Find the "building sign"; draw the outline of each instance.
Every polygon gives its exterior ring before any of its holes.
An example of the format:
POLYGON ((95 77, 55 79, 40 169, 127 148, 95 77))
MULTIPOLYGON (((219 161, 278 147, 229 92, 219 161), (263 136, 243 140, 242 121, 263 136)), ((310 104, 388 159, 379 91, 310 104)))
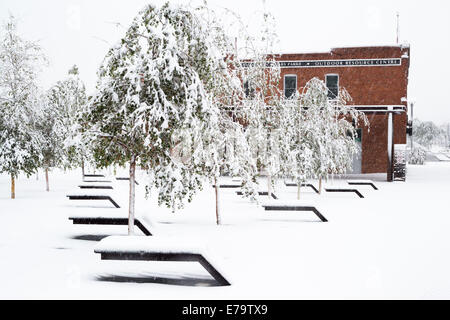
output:
MULTIPOLYGON (((288 61, 266 62, 266 67, 271 67, 277 64, 282 68, 300 68, 323 67, 358 67, 381 66, 401 66, 401 58, 385 58, 383 59, 357 59, 335 60, 308 60, 288 61)), ((244 62, 240 65, 245 68, 256 65, 254 62, 244 62)))

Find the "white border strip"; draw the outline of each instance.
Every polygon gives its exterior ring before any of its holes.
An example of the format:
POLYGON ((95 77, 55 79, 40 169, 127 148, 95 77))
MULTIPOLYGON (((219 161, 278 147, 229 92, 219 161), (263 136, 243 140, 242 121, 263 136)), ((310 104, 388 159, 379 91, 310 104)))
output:
MULTIPOLYGON (((306 60, 284 61, 266 62, 266 67, 270 67, 274 64, 279 64, 280 68, 309 68, 332 67, 384 67, 401 66, 402 62, 402 58, 379 58, 377 59, 354 59, 332 60, 306 60)), ((242 62, 241 66, 245 68, 251 66, 255 64, 254 62, 242 62)))
POLYGON ((401 58, 383 58, 381 59, 356 59, 334 60, 309 60, 287 61, 278 61, 281 68, 291 68, 332 67, 369 67, 392 66, 401 66, 401 58))

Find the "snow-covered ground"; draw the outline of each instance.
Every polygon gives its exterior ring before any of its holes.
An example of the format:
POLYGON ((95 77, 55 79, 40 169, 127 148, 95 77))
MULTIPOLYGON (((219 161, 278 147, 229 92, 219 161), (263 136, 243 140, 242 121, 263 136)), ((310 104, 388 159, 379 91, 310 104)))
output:
MULTIPOLYGON (((180 244, 192 240, 206 245, 211 258, 230 279, 233 285, 226 287, 215 286, 208 274, 197 264, 185 262, 102 261, 94 251, 99 239, 107 235, 126 235, 127 226, 90 226, 72 225, 68 219, 70 215, 123 212, 126 217, 127 181, 113 182, 115 199, 123 208, 116 209, 106 201, 70 201, 64 196, 76 190, 81 181, 79 171, 63 173, 56 171, 50 174, 50 192, 45 192, 44 176, 20 177, 16 184, 16 200, 9 200, 10 185, 8 176, 0 174, 0 299, 68 298, 145 299, 267 299, 367 298, 406 299, 450 298, 450 214, 448 197, 450 193, 450 162, 439 162, 418 166, 408 165, 407 182, 383 182, 384 175, 373 175, 380 190, 376 191, 369 186, 358 187, 366 198, 360 199, 353 193, 344 194, 326 193, 319 196, 309 188, 302 188, 302 197, 307 201, 319 202, 321 210, 329 222, 323 223, 311 212, 270 212, 236 195, 236 189, 221 189, 223 226, 215 226, 215 202, 213 189, 209 185, 183 210, 172 213, 167 209, 158 207, 153 199, 144 200, 144 177, 138 177, 137 210, 151 219, 154 224, 156 237, 161 234, 179 239, 180 244)), ((294 200, 297 193, 296 187, 286 187, 281 181, 275 190, 281 200, 294 200)), ((334 185, 345 184, 345 179, 333 181, 334 185)))

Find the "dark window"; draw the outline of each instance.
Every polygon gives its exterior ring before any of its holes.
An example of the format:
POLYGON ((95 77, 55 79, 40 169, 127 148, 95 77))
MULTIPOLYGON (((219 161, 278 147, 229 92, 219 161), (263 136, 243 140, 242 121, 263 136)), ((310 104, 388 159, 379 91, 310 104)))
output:
POLYGON ((297 86, 297 78, 296 76, 286 75, 284 78, 284 92, 285 98, 290 98, 296 92, 297 86))
POLYGON ((356 129, 356 135, 355 140, 360 143, 362 142, 362 130, 363 129, 360 128, 356 129))
POLYGON ((255 90, 252 85, 250 81, 248 80, 247 79, 244 83, 244 88, 245 96, 248 98, 254 98, 255 92, 255 90))
POLYGON ((326 85, 328 89, 328 97, 329 99, 333 99, 337 98, 339 91, 339 76, 337 75, 326 75, 326 85))
MULTIPOLYGON (((361 143, 362 141, 362 128, 356 128, 356 133, 354 137, 355 141, 361 143)), ((356 123, 355 120, 352 120, 352 126, 355 127, 356 127, 356 123)), ((347 136, 353 136, 351 131, 347 131, 347 136)))

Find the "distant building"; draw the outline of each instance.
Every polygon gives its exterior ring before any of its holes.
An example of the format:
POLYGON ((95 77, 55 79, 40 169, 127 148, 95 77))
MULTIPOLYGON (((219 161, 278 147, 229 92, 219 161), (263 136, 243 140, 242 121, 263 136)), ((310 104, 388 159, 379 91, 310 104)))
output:
POLYGON ((335 48, 329 52, 323 53, 285 54, 277 55, 276 60, 280 62, 281 72, 281 88, 285 96, 289 97, 296 89, 301 90, 309 80, 315 77, 322 79, 330 90, 329 94, 330 98, 338 94, 339 90, 344 86, 354 100, 350 103, 366 114, 370 122, 370 132, 366 126, 358 129, 362 152, 354 161, 354 173, 387 173, 388 180, 392 180, 392 157, 395 144, 406 144, 407 124, 407 93, 410 52, 409 46, 375 46, 369 47, 335 48))

